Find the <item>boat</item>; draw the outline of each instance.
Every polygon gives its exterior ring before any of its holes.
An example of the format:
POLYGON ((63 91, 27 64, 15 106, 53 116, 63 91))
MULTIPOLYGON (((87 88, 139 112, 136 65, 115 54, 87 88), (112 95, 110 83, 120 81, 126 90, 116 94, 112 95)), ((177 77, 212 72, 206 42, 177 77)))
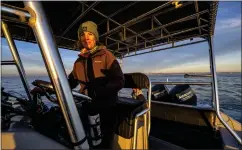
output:
MULTIPOLYGON (((116 133, 114 143, 114 149, 241 149, 241 137, 242 132, 241 124, 225 113, 220 112, 215 58, 213 50, 213 39, 218 5, 218 1, 156 1, 152 2, 138 1, 124 1, 120 2, 102 1, 79 1, 65 2, 47 1, 39 2, 35 1, 13 2, 1 1, 1 18, 2 32, 1 37, 5 37, 8 43, 14 60, 6 61, 1 61, 1 65, 15 65, 18 71, 28 97, 27 101, 21 99, 5 93, 5 97, 2 97, 1 107, 7 115, 14 113, 19 115, 20 111, 16 111, 14 104, 26 105, 34 102, 34 106, 41 103, 38 96, 33 97, 30 93, 30 89, 22 63, 14 40, 36 43, 40 46, 41 53, 47 69, 51 82, 36 80, 31 84, 56 92, 56 99, 52 101, 58 103, 58 111, 63 117, 63 134, 68 138, 67 143, 71 144, 73 149, 87 149, 91 148, 90 144, 87 139, 83 123, 79 115, 79 110, 84 107, 84 103, 90 101, 90 98, 77 92, 70 90, 62 61, 57 48, 78 51, 77 38, 76 32, 79 24, 87 19, 98 23, 101 43, 105 44, 110 51, 122 62, 122 59, 159 51, 205 42, 209 44, 210 75, 197 75, 211 78, 211 82, 151 82, 147 75, 140 73, 133 73, 125 74, 125 88, 143 88, 148 91, 147 100, 143 102, 127 98, 120 97, 119 103, 121 115, 129 108, 128 120, 131 124, 121 120, 116 133), (151 100, 152 85, 167 85, 210 85, 212 90, 212 107, 204 107, 151 100)), ((49 123, 42 124, 37 121, 36 126, 28 128, 16 127, 20 122, 30 124, 31 120, 25 118, 32 115, 28 106, 28 114, 21 114, 21 119, 9 119, 16 125, 1 131, 2 149, 63 149, 70 148, 63 137, 58 141, 46 135, 53 130, 47 130, 49 123)), ((37 116, 45 120, 45 115, 41 114, 37 116)), ((185 77, 193 77, 191 74, 185 77)), ((1 119, 3 124, 5 120, 1 119)))

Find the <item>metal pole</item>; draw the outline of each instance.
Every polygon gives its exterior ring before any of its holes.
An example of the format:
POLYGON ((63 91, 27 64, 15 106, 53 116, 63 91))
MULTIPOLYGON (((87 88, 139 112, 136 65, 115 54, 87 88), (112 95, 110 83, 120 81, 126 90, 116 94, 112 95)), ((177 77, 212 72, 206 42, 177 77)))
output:
MULTIPOLYGON (((119 26, 123 26, 121 24, 112 19, 98 11, 93 8, 92 10, 105 18, 111 21, 119 26)), ((126 30, 134 34, 138 34, 136 32, 126 27, 126 30)), ((140 35, 139 36, 140 38, 145 39, 146 39, 146 38, 140 35)), ((85 4, 88 8, 90 6, 86 4, 85 4)), ((82 1, 81 3, 83 3, 82 1)), ((125 26, 124 25, 124 27, 125 27, 125 26)), ((109 31, 108 30, 108 32, 109 32, 109 31)))
POLYGON ((148 12, 141 15, 133 19, 132 19, 125 23, 119 26, 114 29, 110 30, 110 31, 105 33, 101 35, 100 34, 100 38, 104 36, 106 36, 116 31, 122 27, 126 27, 124 26, 129 27, 127 26, 131 25, 136 22, 137 24, 137 21, 149 15, 162 9, 166 7, 172 3, 172 1, 169 1, 153 9, 148 12))
POLYGON ((232 135, 239 143, 240 144, 242 145, 241 140, 241 139, 230 127, 224 120, 220 114, 220 108, 219 104, 218 89, 217 81, 216 68, 215 59, 213 51, 213 38, 211 35, 208 40, 209 46, 209 51, 210 65, 210 69, 212 77, 212 83, 213 95, 215 107, 216 112, 219 119, 222 123, 229 131, 232 135))
POLYGON ((19 55, 15 44, 13 39, 8 29, 8 28, 7 24, 3 21, 1 21, 1 22, 3 33, 7 41, 11 52, 16 65, 18 71, 22 82, 27 95, 29 100, 33 100, 32 99, 30 92, 30 88, 26 78, 26 74, 23 66, 19 55))
POLYGON ((123 69, 123 58, 121 56, 120 63, 121 69, 123 69))
MULTIPOLYGON (((179 47, 183 47, 184 46, 196 44, 201 43, 206 41, 208 40, 203 40, 199 41, 190 43, 183 44, 171 47, 173 46, 170 47, 164 48, 163 48, 151 51, 147 52, 145 52, 137 54, 129 55, 122 58, 125 58, 133 56, 142 55, 148 53, 155 52, 163 50, 171 49, 179 47)), ((167 44, 169 44, 168 42, 167 44)))
MULTIPOLYGON (((172 25, 182 22, 191 20, 195 18, 197 16, 195 15, 201 14, 199 15, 204 14, 210 12, 207 10, 203 10, 205 11, 202 11, 198 13, 193 14, 182 18, 171 22, 166 24, 164 24, 161 26, 157 27, 153 29, 147 30, 137 34, 129 37, 125 39, 128 40, 129 40, 136 37, 137 36, 141 36, 148 33, 164 28, 165 28, 172 25)), ((203 27, 207 27, 206 26, 202 25, 194 29, 199 29, 203 27)), ((174 36, 174 32, 173 34, 170 34, 164 37, 170 37, 174 36)), ((152 40, 148 41, 150 42, 154 41, 152 40)), ((187 30, 184 30, 180 32, 186 31, 187 30)), ((194 28, 189 28, 192 29, 194 28)), ((115 44, 117 43, 112 43, 115 44)), ((162 38, 164 38, 163 36, 162 38)), ((144 44, 143 42, 142 44, 144 44)))
MULTIPOLYGON (((198 1, 196 0, 194 3, 195 9, 197 14, 199 11, 198 1)), ((201 23, 200 22, 200 15, 198 13, 197 18, 197 23, 199 27, 201 23)), ((201 34, 201 29, 199 29, 199 34, 201 34)))
MULTIPOLYGON (((133 149, 136 149, 137 142, 137 138, 138 126, 137 127, 138 122, 138 118, 142 116, 143 115, 145 115, 149 113, 150 111, 150 109, 148 108, 142 111, 137 114, 136 114, 134 122, 134 130, 133 143, 133 147, 132 145, 133 149)), ((146 131, 149 132, 149 129, 146 131)))
POLYGON ((173 85, 181 85, 185 84, 194 85, 211 85, 211 82, 152 82, 153 85, 156 84, 173 85))
POLYGON ((211 107, 196 106, 181 104, 172 103, 168 102, 156 101, 151 101, 152 105, 158 104, 158 105, 162 104, 160 105, 177 106, 187 108, 193 108, 197 110, 211 110, 211 107))
POLYGON ((150 79, 149 81, 149 86, 148 99, 148 107, 149 111, 148 112, 148 119, 146 118, 148 122, 148 130, 147 133, 148 131, 148 136, 149 136, 151 125, 151 93, 152 89, 151 84, 152 86, 150 79))
MULTIPOLYGON (((179 40, 169 41, 169 39, 168 37, 168 41, 165 43, 158 44, 149 46, 147 46, 146 41, 144 42, 145 46, 146 47, 140 48, 139 47, 139 51, 144 50, 150 48, 158 48, 165 45, 171 44, 173 42, 177 42, 189 40, 192 38, 198 38, 198 37, 202 38, 208 36, 208 34, 205 34, 201 35, 195 35, 186 37, 182 36, 184 37, 177 39, 179 40)), ((164 49, 155 49, 157 50, 153 50, 152 52, 162 50, 164 49)), ((178 46, 178 45, 173 47, 172 46, 169 48, 174 48, 178 46)), ((123 50, 123 48, 122 49, 121 47, 119 51, 123 50)), ((204 42, 207 42, 207 40, 204 40, 204 42)), ((188 44, 195 44, 191 42, 191 43, 188 44)), ((139 53, 139 54, 143 54, 144 53, 139 53)), ((131 47, 130 45, 129 47, 131 47)), ((147 52, 143 52, 145 53, 147 52)), ((127 47, 126 48, 127 50, 127 47)))
MULTIPOLYGON (((112 19, 100 12, 93 8, 92 9, 92 10, 105 18, 120 26, 121 24, 112 19)), ((127 29, 127 30, 134 34, 138 34, 136 32, 128 28, 127 29)), ((142 38, 142 39, 146 39, 146 38, 142 36, 138 36, 142 38)), ((87 7, 91 7, 89 5, 85 4, 87 7)), ((82 1, 81 3, 83 3, 82 1)))
POLYGON ((209 21, 200 17, 200 20, 204 21, 206 23, 210 22, 209 21))
POLYGON ((1 12, 4 13, 14 15, 20 18, 20 20, 24 22, 28 20, 30 18, 30 14, 25 10, 21 9, 21 8, 8 5, 4 4, 2 4, 1 8, 1 12))
POLYGON ((68 33, 70 29, 80 20, 94 7, 100 2, 97 1, 95 2, 87 9, 80 15, 71 23, 72 24, 68 26, 61 35, 60 37, 61 37, 59 41, 56 43, 59 43, 62 37, 67 34, 67 31, 68 33))
POLYGON ((108 20, 112 17, 125 10, 137 3, 138 3, 138 1, 134 1, 136 2, 131 2, 133 3, 129 4, 126 6, 118 10, 112 14, 106 17, 109 17, 107 18, 106 18, 99 22, 101 23, 98 23, 98 27, 99 26, 107 20, 108 20))
POLYGON ((80 145, 74 148, 81 149, 88 149, 89 147, 86 139, 84 130, 74 101, 66 75, 63 64, 61 60, 59 52, 50 28, 46 15, 40 2, 24 1, 25 7, 31 14, 31 16, 29 24, 33 29, 36 39, 40 45, 41 53, 43 57, 49 75, 53 85, 56 92, 56 95, 60 105, 72 142, 76 144, 80 142, 80 145))
POLYGON ((148 132, 147 121, 147 116, 148 114, 147 113, 143 115, 144 123, 144 129, 142 129, 146 132, 143 132, 143 136, 145 136, 145 142, 144 140, 145 143, 143 149, 148 149, 148 142, 149 132, 148 134, 149 130, 148 132))
POLYGON ((16 65, 15 61, 1 61, 1 65, 16 65))
MULTIPOLYGON (((153 17, 154 21, 160 26, 162 26, 161 22, 154 16, 153 17)), ((164 27, 162 27, 161 32, 162 35, 162 29, 169 35, 170 35, 169 31, 164 27)), ((153 29, 153 28, 152 27, 152 29, 153 29)), ((172 38, 172 37, 171 36, 171 38, 172 38)))
POLYGON ((136 148, 137 140, 137 131, 138 129, 137 128, 138 118, 135 117, 134 124, 134 130, 133 143, 133 147, 132 145, 133 150, 137 149, 136 148))

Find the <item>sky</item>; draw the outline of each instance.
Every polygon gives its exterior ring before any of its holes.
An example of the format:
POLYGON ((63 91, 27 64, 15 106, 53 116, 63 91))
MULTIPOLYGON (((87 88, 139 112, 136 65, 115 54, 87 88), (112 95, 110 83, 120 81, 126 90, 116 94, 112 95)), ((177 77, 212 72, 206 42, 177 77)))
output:
MULTIPOLYGON (((124 58, 123 61, 122 68, 124 73, 132 72, 155 73, 178 73, 201 72, 209 72, 209 62, 208 43, 203 43, 161 51, 137 56, 124 58)), ((241 72, 241 2, 220 2, 219 4, 215 30, 214 43, 214 49, 217 72, 241 72)), ((19 41, 15 41, 17 47, 26 73, 28 75, 47 75, 47 73, 38 45, 19 41)), ((67 74, 69 74, 72 69, 74 63, 77 58, 78 52, 64 49, 59 49, 60 54, 67 74)), ((12 57, 5 39, 1 37, 1 60, 12 60, 12 57)), ((15 66, 2 66, 2 76, 17 75, 17 71, 15 66)))

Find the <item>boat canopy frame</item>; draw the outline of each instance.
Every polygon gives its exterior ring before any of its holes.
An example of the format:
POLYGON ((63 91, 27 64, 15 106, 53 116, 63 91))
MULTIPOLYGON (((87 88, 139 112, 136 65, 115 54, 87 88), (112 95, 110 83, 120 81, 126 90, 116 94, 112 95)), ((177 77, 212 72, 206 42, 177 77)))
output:
MULTIPOLYGON (((12 34, 10 38, 6 37, 8 43, 18 40, 27 42, 38 43, 48 71, 50 78, 57 93, 57 96, 68 127, 69 132, 74 143, 81 142, 84 138, 83 129, 80 120, 74 118, 78 113, 75 106, 71 91, 68 87, 67 80, 62 61, 58 52, 58 47, 73 50, 79 51, 77 45, 77 29, 80 23, 84 21, 91 20, 95 22, 99 21, 100 43, 104 43, 113 53, 118 58, 130 57, 129 53, 132 57, 143 53, 135 53, 151 47, 151 52, 173 48, 175 42, 196 38, 201 38, 204 40, 183 44, 185 45, 194 44, 202 42, 208 42, 212 91, 212 98, 214 102, 214 108, 219 119, 237 141, 241 144, 241 139, 224 120, 220 114, 216 68, 213 43, 213 38, 218 5, 218 1, 206 2, 181 2, 177 1, 159 2, 146 2, 57 2, 29 2, 1 2, 2 22, 2 26, 6 21, 12 34), (67 19, 63 21, 69 25, 67 27, 57 26, 66 18, 61 15, 70 15, 73 19, 70 24, 67 19), (153 50, 153 48, 169 44, 173 45, 168 48, 153 50), (107 8, 113 8, 109 10, 119 10, 110 13, 107 8), (119 18, 119 23, 114 20, 115 17, 119 18), (64 10, 60 15, 58 9, 64 10), (129 21, 121 18, 131 18, 129 21), (96 12, 99 16, 93 16, 96 12), (72 8, 76 8, 74 12, 72 8), (105 22, 107 23, 102 27, 105 22)), ((88 148, 87 143, 85 142, 77 148, 88 148)), ((11 45, 9 50, 14 51, 11 45)), ((1 34, 2 38, 5 35, 1 34)), ((21 64, 21 61, 16 63, 21 64)))
MULTIPOLYGON (((217 1, 210 2, 190 1, 186 2, 180 1, 140 2, 124 1, 122 2, 94 1, 92 2, 42 2, 43 8, 47 14, 56 41, 59 48, 79 51, 77 30, 80 24, 81 23, 88 20, 94 21, 98 25, 99 35, 99 42, 106 45, 109 50, 113 52, 116 57, 121 58, 138 55, 137 52, 141 54, 143 50, 150 49, 149 53, 161 46, 172 44, 171 48, 173 48, 175 43, 188 39, 200 38, 205 39, 214 34, 214 26, 216 19, 216 14, 218 5, 217 1)), ((13 39, 36 43, 36 41, 33 33, 28 26, 28 21, 30 15, 24 6, 22 2, 2 2, 2 20, 9 22, 9 26, 12 30, 13 39), (6 13, 15 9, 20 16, 8 16, 6 13)))

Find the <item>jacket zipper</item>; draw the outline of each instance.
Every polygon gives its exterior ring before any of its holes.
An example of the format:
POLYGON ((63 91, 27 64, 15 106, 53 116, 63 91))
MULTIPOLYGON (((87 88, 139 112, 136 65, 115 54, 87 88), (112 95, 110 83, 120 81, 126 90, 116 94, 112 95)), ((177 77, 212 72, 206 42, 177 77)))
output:
MULTIPOLYGON (((87 74, 87 60, 85 59, 84 71, 85 77, 86 83, 87 81, 87 77, 88 79, 87 74)), ((96 92, 97 91, 93 90, 94 94, 94 97, 96 97, 96 92)), ((88 96, 88 89, 86 87, 87 93, 88 96)), ((90 82, 89 80, 88 82, 90 82)), ((92 69, 93 69, 93 68, 92 67, 92 69)))
MULTIPOLYGON (((85 82, 88 83, 87 80, 88 76, 87 78, 87 71, 86 73, 87 65, 87 60, 85 58, 84 70, 85 78, 85 82)), ((88 94, 88 89, 85 87, 87 91, 87 96, 88 94)), ((87 86, 86 84, 85 86, 87 86)))

